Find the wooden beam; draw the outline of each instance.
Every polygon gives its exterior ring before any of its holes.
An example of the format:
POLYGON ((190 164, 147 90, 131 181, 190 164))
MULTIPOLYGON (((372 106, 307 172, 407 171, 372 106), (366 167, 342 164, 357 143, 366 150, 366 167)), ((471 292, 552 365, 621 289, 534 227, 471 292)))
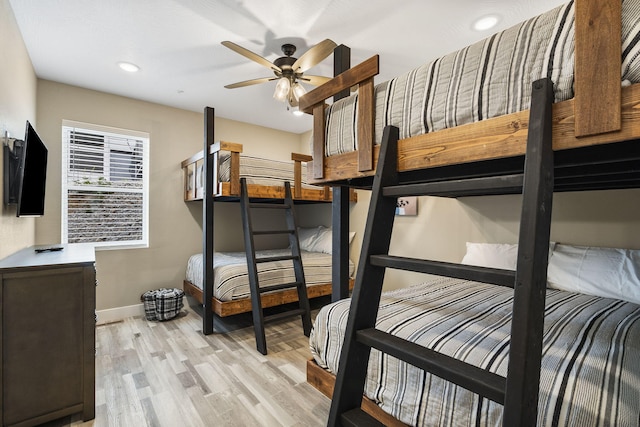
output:
MULTIPOLYGON (((251 311, 251 302, 250 298, 246 298, 228 301, 222 301, 213 297, 211 303, 214 312, 221 317, 225 317, 242 313, 246 313, 251 311)), ((298 301, 297 291, 294 289, 268 293, 262 295, 262 304, 263 308, 278 306, 298 301)), ((307 293, 309 298, 313 298, 330 295, 332 290, 331 283, 308 286, 307 293)), ((185 294, 192 297, 202 305, 204 301, 202 290, 187 280, 183 280, 183 288, 185 294)), ((350 287, 353 288, 353 280, 350 280, 350 287)))
POLYGON ((182 161, 181 165, 182 169, 190 164, 194 163, 199 160, 203 159, 203 152, 202 150, 188 158, 182 161))
POLYGON ((291 160, 298 162, 308 162, 314 159, 313 158, 313 157, 309 155, 297 153, 291 153, 291 160))
POLYGON ((314 161, 313 162, 313 173, 312 175, 314 179, 322 179, 324 175, 325 145, 325 134, 324 130, 325 124, 325 105, 322 103, 313 107, 313 154, 314 161))
POLYGON ((240 195, 240 153, 233 151, 230 154, 230 193, 233 195, 240 195))
MULTIPOLYGON (((332 398, 335 382, 335 376, 328 371, 322 368, 312 359, 307 361, 307 382, 327 397, 332 398)), ((385 412, 375 403, 363 395, 361 406, 362 410, 387 426, 392 427, 405 427, 408 426, 385 412)))
MULTIPOLYGON (((400 140, 398 144, 399 155, 398 166, 399 171, 406 171, 439 166, 524 155, 529 123, 529 110, 510 114, 400 140)), ((622 115, 623 119, 620 130, 596 135, 578 137, 575 133, 575 98, 553 104, 553 150, 557 151, 593 145, 619 142, 640 138, 640 83, 622 89, 622 115)), ((319 180, 311 179, 309 183, 316 184, 374 175, 373 171, 365 172, 358 172, 358 155, 356 151, 325 158, 324 179, 319 180)), ((375 146, 373 154, 374 165, 377 161, 379 146, 375 146)))
POLYGON ((575 0, 575 7, 575 92, 575 136, 580 137, 615 131, 621 128, 621 84, 620 80, 621 68, 621 1, 585 0, 575 0))
POLYGON ((357 141, 358 153, 358 171, 361 172, 373 170, 373 156, 374 134, 375 107, 374 98, 374 80, 372 76, 360 84, 358 91, 358 106, 357 110, 358 124, 358 137, 357 141))
POLYGON ((314 106, 321 103, 325 100, 342 91, 348 90, 366 80, 373 77, 379 73, 379 56, 375 55, 362 63, 342 73, 331 80, 316 88, 305 95, 300 100, 299 109, 309 114, 313 112, 314 106))
POLYGON ((241 153, 243 152, 243 146, 242 144, 225 141, 217 141, 211 145, 210 152, 211 154, 215 151, 227 151, 241 153))

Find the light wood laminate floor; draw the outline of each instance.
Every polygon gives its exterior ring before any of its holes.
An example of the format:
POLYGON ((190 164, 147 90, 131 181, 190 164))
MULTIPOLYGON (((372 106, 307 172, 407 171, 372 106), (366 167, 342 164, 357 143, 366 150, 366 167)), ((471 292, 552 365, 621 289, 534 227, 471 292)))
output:
POLYGON ((253 331, 248 315, 235 316, 231 324, 218 321, 215 329, 222 328, 228 332, 204 336, 201 332, 201 317, 190 308, 186 308, 183 316, 164 322, 150 322, 141 317, 129 318, 121 322, 98 326, 96 332, 97 347, 96 362, 96 420, 84 423, 75 416, 48 423, 47 427, 70 426, 170 426, 318 426, 326 424, 330 401, 306 382, 305 362, 310 356, 308 338, 303 335, 300 316, 266 325, 268 355, 264 356, 256 351, 253 331))

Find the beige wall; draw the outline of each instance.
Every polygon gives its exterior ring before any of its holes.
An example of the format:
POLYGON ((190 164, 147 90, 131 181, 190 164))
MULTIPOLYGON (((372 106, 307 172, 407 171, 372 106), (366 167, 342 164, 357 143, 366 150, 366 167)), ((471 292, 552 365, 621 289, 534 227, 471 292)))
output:
MULTIPOLYGON (((163 287, 181 287, 187 260, 190 255, 201 251, 202 202, 185 203, 182 199, 183 179, 180 162, 203 148, 203 114, 163 106, 39 79, 37 104, 39 117, 38 131, 49 147, 50 159, 45 216, 37 220, 36 228, 37 243, 45 244, 59 242, 61 234, 60 218, 61 178, 61 123, 64 119, 148 132, 150 136, 150 243, 147 249, 105 250, 97 252, 98 282, 97 305, 99 310, 138 304, 141 293, 148 289, 163 287)), ((272 158, 287 159, 300 143, 297 135, 233 121, 217 118, 215 122, 216 138, 244 144, 244 152, 272 158)), ((243 243, 238 203, 216 203, 216 250, 241 250, 243 243)))
MULTIPOLYGON (((201 249, 201 202, 187 204, 181 201, 182 177, 178 162, 199 150, 202 143, 202 114, 185 111, 46 81, 38 81, 38 103, 39 131, 49 146, 53 165, 48 179, 46 216, 37 221, 37 243, 52 243, 60 240, 60 127, 62 118, 150 132, 151 139, 150 245, 147 249, 98 252, 98 308, 103 309, 136 304, 143 290, 165 286, 178 286, 183 278, 186 258, 201 249)), ((463 258, 466 241, 517 242, 520 196, 493 196, 457 199, 420 198, 418 217, 397 217, 391 251, 397 255, 416 256, 455 262, 463 258)), ((552 239, 561 242, 602 246, 640 248, 636 231, 639 225, 640 190, 555 194, 552 239)), ((296 135, 218 118, 216 122, 216 138, 243 143, 247 153, 282 159, 288 158, 290 151, 309 152, 308 134, 296 135)), ((216 203, 216 250, 242 250, 242 236, 238 203, 216 203)), ((369 203, 369 191, 358 191, 358 203, 351 205, 350 229, 357 232, 351 248, 351 258, 357 262, 369 203)), ((298 218, 301 226, 330 225, 331 205, 309 205, 300 207, 298 218)), ((424 279, 418 275, 390 270, 385 281, 385 289, 408 286, 424 279)))
MULTIPOLYGON (((36 77, 31 63, 8 0, 0 0, 0 142, 7 130, 12 138, 23 139, 26 120, 36 123, 36 77)), ((35 233, 34 218, 16 218, 16 212, 15 205, 5 206, 3 203, 0 218, 0 259, 24 247, 33 245, 35 233)), ((0 161, 0 183, 4 184, 3 163, 0 161)))
MULTIPOLYGON (((179 162, 202 148, 202 114, 162 106, 42 80, 37 80, 7 0, 0 1, 0 113, 0 128, 9 130, 16 137, 22 137, 25 119, 32 120, 49 149, 50 156, 45 217, 39 219, 15 218, 15 208, 3 208, 0 225, 0 258, 32 243, 44 244, 60 242, 60 203, 61 121, 65 119, 149 132, 151 136, 150 246, 146 249, 101 251, 97 254, 98 276, 98 310, 137 304, 141 293, 147 289, 179 286, 183 278, 187 257, 201 250, 202 202, 185 204, 182 200, 182 175, 179 162)), ((397 255, 416 256, 455 262, 463 257, 466 241, 513 242, 517 240, 520 196, 493 196, 455 199, 420 198, 418 217, 397 217, 391 251, 397 255)), ((552 239, 559 242, 599 246, 640 248, 639 226, 640 190, 557 194, 554 198, 552 239)), ((309 132, 297 135, 218 118, 216 122, 216 138, 243 143, 247 153, 285 160, 291 151, 309 153, 309 132)), ((241 250, 243 245, 238 204, 216 204, 216 250, 241 250)), ((370 194, 366 191, 358 191, 358 203, 351 205, 350 229, 357 232, 351 248, 351 259, 358 261, 370 194)), ((298 218, 301 226, 330 225, 331 205, 311 205, 300 208, 298 218)), ((421 280, 421 276, 389 270, 385 284, 386 289, 408 286, 421 280)))
MULTIPOLYGON (((416 257, 453 262, 459 262, 465 254, 465 241, 514 243, 518 241, 521 195, 474 197, 455 199, 424 197, 419 198, 418 216, 396 217, 390 252, 396 255, 416 257)), ((552 241, 569 244, 640 249, 640 190, 617 190, 611 191, 560 193, 554 194, 551 236, 552 241)), ((352 209, 351 228, 357 232, 351 251, 353 259, 357 260, 368 207, 369 191, 358 191, 358 204, 352 209)), ((388 269, 384 289, 395 289, 424 281, 422 275, 388 269)))

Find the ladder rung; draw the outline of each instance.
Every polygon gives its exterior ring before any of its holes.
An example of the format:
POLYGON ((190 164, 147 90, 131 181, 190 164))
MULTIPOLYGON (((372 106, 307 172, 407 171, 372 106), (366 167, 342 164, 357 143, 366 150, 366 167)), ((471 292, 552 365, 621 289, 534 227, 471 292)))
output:
POLYGON ((341 420, 343 426, 372 426, 374 427, 379 426, 383 426, 385 425, 377 420, 360 408, 355 408, 341 414, 341 420))
POLYGON ((289 206, 284 204, 266 203, 250 203, 249 206, 250 208, 265 209, 289 209, 289 206))
POLYGON ((515 283, 515 271, 452 263, 395 256, 385 255, 372 255, 370 258, 370 264, 375 266, 384 267, 430 274, 499 285, 513 288, 515 283))
POLYGON ((267 316, 264 317, 264 322, 270 322, 279 320, 283 319, 297 315, 301 315, 305 313, 305 309, 297 308, 299 309, 295 309, 278 313, 267 316))
POLYGON ((267 230, 253 231, 252 235, 267 235, 286 234, 290 234, 294 232, 294 230, 288 230, 284 229, 286 230, 267 230))
POLYGON ((413 184, 408 184, 385 187, 382 194, 386 197, 398 197, 427 195, 453 197, 480 195, 514 193, 518 193, 522 191, 523 179, 523 174, 513 174, 500 176, 475 178, 413 184))
POLYGON ((506 381, 504 377, 451 357, 382 331, 373 328, 356 331, 356 341, 379 350, 392 356, 431 373, 446 380, 454 383, 500 404, 504 404, 506 381))
POLYGON ((256 263, 261 263, 278 261, 287 260, 296 260, 300 257, 292 255, 286 255, 288 256, 284 256, 266 257, 256 258, 256 263))
POLYGON ((264 293, 279 290, 293 288, 295 288, 301 284, 301 282, 290 282, 292 283, 287 283, 276 285, 262 287, 259 289, 260 293, 264 293))

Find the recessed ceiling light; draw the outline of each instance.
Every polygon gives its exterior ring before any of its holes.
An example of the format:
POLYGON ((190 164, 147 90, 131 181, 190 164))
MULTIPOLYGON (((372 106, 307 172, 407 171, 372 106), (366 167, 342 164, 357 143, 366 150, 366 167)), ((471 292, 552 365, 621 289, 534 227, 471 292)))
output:
POLYGON ((303 116, 304 114, 304 112, 298 109, 294 109, 296 110, 293 110, 292 114, 295 116, 303 116))
POLYGON ((119 62, 118 64, 121 69, 125 71, 133 73, 138 71, 141 69, 136 65, 131 63, 125 62, 119 62))
POLYGON ((472 28, 477 31, 484 31, 492 28, 496 26, 500 19, 498 15, 487 15, 478 19, 473 23, 472 28))

